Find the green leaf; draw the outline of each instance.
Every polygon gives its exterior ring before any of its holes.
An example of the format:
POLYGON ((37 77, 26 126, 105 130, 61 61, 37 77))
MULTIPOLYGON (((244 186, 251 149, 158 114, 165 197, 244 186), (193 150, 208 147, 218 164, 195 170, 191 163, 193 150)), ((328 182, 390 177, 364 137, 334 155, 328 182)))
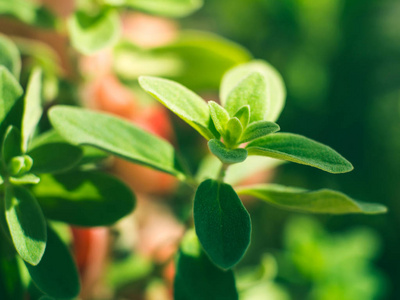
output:
POLYGON ((0 298, 5 300, 9 299, 14 300, 21 300, 25 299, 24 296, 24 289, 22 284, 19 270, 17 260, 15 256, 9 258, 0 254, 0 298))
POLYGON ((43 110, 42 107, 41 102, 42 84, 41 80, 42 76, 42 72, 40 68, 35 68, 32 72, 30 77, 25 95, 24 107, 24 111, 22 121, 22 126, 21 135, 22 139, 21 144, 22 150, 25 154, 28 148, 28 144, 31 138, 42 115, 43 110))
POLYGON ((149 166, 156 169, 176 176, 181 179, 185 177, 177 160, 177 157, 173 147, 166 141, 151 134, 141 129, 126 121, 107 114, 100 113, 78 108, 63 106, 56 106, 49 111, 50 120, 53 126, 58 132, 62 136, 68 141, 74 144, 84 144, 93 146, 133 162, 149 166))
POLYGON ((256 72, 252 73, 246 77, 235 86, 229 94, 224 105, 225 109, 232 115, 236 114, 244 105, 250 105, 250 123, 256 121, 265 120, 266 115, 269 109, 269 99, 268 97, 266 79, 260 73, 256 72))
POLYGON ((0 124, 2 123, 17 101, 18 99, 23 93, 22 87, 20 85, 11 73, 4 66, 0 66, 0 124))
POLYGON ((250 120, 250 107, 249 105, 245 105, 239 109, 234 116, 234 117, 238 118, 244 129, 247 127, 250 120))
POLYGON ((58 299, 61 298, 74 298, 78 296, 80 289, 79 276, 73 259, 68 249, 54 231, 49 227, 47 227, 48 237, 46 250, 40 263, 36 266, 25 264, 32 279, 39 289, 50 296, 58 299))
POLYGON ((152 14, 169 17, 184 17, 192 13, 200 8, 203 4, 203 0, 124 0, 125 4, 132 8, 136 9, 152 14))
POLYGON ((33 160, 33 165, 31 171, 34 173, 51 173, 62 172, 70 169, 77 165, 83 156, 83 152, 81 148, 76 146, 65 143, 59 142, 61 143, 54 143, 44 144, 33 149, 28 152, 28 154, 33 160))
POLYGON ((194 203, 194 219, 196 232, 205 251, 213 262, 221 268, 228 269, 235 265, 241 259, 248 247, 250 242, 251 226, 250 216, 235 192, 230 185, 209 179, 201 183, 196 192, 194 203))
POLYGON ((206 254, 202 251, 201 246, 194 232, 190 230, 185 236, 182 242, 177 262, 176 273, 174 283, 174 300, 205 300, 233 300, 238 299, 238 293, 236 289, 234 275, 232 270, 224 271, 214 265, 209 259, 206 254))
POLYGON ((332 173, 344 173, 353 170, 353 166, 349 162, 333 149, 327 146, 303 136, 289 133, 275 133, 249 143, 246 147, 249 155, 258 155, 271 157, 307 165, 332 173))
POLYGON ((2 146, 2 157, 5 163, 8 164, 11 160, 13 157, 18 156, 22 154, 20 146, 20 139, 21 139, 19 131, 16 127, 15 127, 11 125, 7 128, 5 135, 4 136, 4 140, 2 146))
POLYGON ((77 171, 53 176, 46 174, 42 175, 40 183, 34 186, 32 190, 39 202, 46 216, 52 219, 80 226, 98 226, 111 225, 128 214, 133 210, 135 203, 135 197, 127 186, 115 177, 106 174, 95 172, 84 172, 77 171))
POLYGON ((267 135, 276 132, 280 130, 280 128, 278 124, 272 122, 266 121, 258 121, 251 123, 246 129, 241 138, 240 143, 244 143, 267 135))
POLYGON ((275 122, 278 118, 285 104, 286 90, 282 77, 276 69, 266 62, 261 60, 253 60, 255 61, 240 65, 228 71, 223 77, 220 90, 220 95, 221 103, 226 103, 228 96, 238 83, 253 72, 259 72, 264 76, 267 87, 266 90, 268 94, 269 104, 269 108, 263 120, 271 121, 275 122))
POLYGON ((31 167, 32 167, 33 161, 31 157, 27 155, 24 155, 20 156, 16 156, 11 159, 8 165, 8 168, 11 176, 20 176, 25 174, 30 171, 31 167))
POLYGON ((230 118, 230 117, 227 111, 221 106, 217 103, 213 101, 209 101, 208 104, 210 110, 210 114, 216 129, 222 136, 225 132, 225 128, 230 118))
POLYGON ((208 106, 205 101, 196 94, 180 84, 173 81, 161 78, 146 76, 141 76, 139 79, 139 83, 143 89, 159 101, 195 129, 208 140, 219 136, 212 122, 208 106))
POLYGON ((10 183, 11 183, 14 185, 21 185, 32 184, 36 184, 40 182, 40 178, 33 174, 29 173, 18 177, 13 177, 12 175, 9 179, 10 183))
POLYGON ((223 135, 224 141, 227 145, 232 146, 236 145, 239 141, 241 137, 243 131, 243 127, 241 123, 238 118, 234 117, 230 119, 229 120, 226 126, 225 134, 223 135))
POLYGON ((0 65, 4 66, 13 74, 16 79, 19 79, 21 68, 21 60, 19 51, 15 44, 8 38, 6 36, 0 35, 0 65))
POLYGON ((304 212, 316 213, 339 214, 357 213, 370 214, 374 214, 385 213, 387 210, 385 206, 379 204, 359 202, 339 192, 327 189, 323 189, 315 191, 310 191, 303 189, 272 184, 262 184, 264 185, 259 185, 244 187, 236 191, 241 195, 250 195, 263 200, 273 205, 286 209, 304 212))
POLYGON ((213 139, 208 142, 208 146, 210 150, 213 154, 219 158, 222 163, 231 164, 238 163, 244 161, 247 157, 247 153, 246 149, 240 148, 234 149, 230 149, 225 146, 221 141, 214 139, 213 139))
POLYGON ((30 264, 37 265, 40 261, 45 250, 47 233, 46 232, 46 223, 41 209, 36 200, 28 190, 22 187, 16 187, 6 186, 5 197, 6 217, 9 228, 16 250, 23 259, 30 264))
POLYGON ((121 27, 118 14, 116 10, 106 9, 94 15, 88 13, 84 11, 77 11, 68 19, 68 28, 70 35, 72 44, 77 50, 86 55, 89 55, 111 46, 116 43, 120 35, 121 27))

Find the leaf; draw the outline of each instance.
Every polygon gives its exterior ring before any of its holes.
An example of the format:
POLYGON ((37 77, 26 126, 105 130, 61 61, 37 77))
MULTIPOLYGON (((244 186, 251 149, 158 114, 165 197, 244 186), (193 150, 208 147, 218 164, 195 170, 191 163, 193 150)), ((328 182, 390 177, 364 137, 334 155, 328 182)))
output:
POLYGON ((263 120, 271 121, 275 122, 278 118, 285 104, 286 90, 282 77, 276 69, 266 62, 262 60, 254 60, 254 61, 237 66, 228 71, 224 76, 221 83, 220 94, 221 104, 226 103, 229 94, 242 79, 254 72, 259 72, 264 76, 267 87, 266 90, 268 94, 269 104, 269 109, 266 113, 263 120))
POLYGON ((94 15, 88 13, 84 11, 77 11, 68 19, 68 28, 72 44, 77 50, 86 55, 90 55, 116 43, 120 35, 121 27, 118 14, 116 10, 106 9, 94 15))
POLYGON ((225 132, 225 128, 230 118, 228 112, 221 106, 217 103, 213 101, 209 101, 208 104, 210 110, 210 114, 216 129, 222 136, 225 132))
POLYGON ((40 261, 45 250, 47 234, 46 231, 46 223, 41 209, 36 200, 28 190, 22 187, 16 187, 6 186, 5 195, 6 218, 12 239, 16 249, 20 256, 27 262, 33 265, 37 265, 40 261))
POLYGON ((147 48, 141 48, 126 40, 117 45, 114 51, 113 67, 117 75, 125 82, 129 81, 135 83, 139 76, 146 75, 163 77, 174 80, 194 91, 214 90, 218 89, 222 77, 225 72, 234 66, 241 63, 247 62, 251 57, 250 53, 244 48, 238 44, 211 33, 198 31, 181 31, 176 38, 168 44, 163 46, 149 49, 147 48))
POLYGON ((238 163, 244 161, 247 157, 247 153, 246 149, 240 148, 234 149, 230 149, 225 146, 221 141, 214 139, 213 139, 208 142, 208 146, 210 150, 213 154, 219 158, 222 163, 231 164, 238 163))
POLYGON ((251 226, 250 216, 235 192, 230 185, 209 179, 201 183, 196 192, 194 203, 194 218, 196 233, 205 251, 213 262, 220 267, 224 269, 228 269, 232 267, 241 259, 248 247, 250 242, 251 226))
POLYGON ((36 184, 40 182, 40 178, 33 174, 29 173, 18 177, 13 177, 12 175, 9 179, 10 183, 11 183, 14 185, 21 185, 32 184, 36 184))
POLYGON ((379 204, 359 202, 339 192, 327 189, 323 189, 315 191, 310 191, 303 189, 272 184, 262 184, 264 185, 259 185, 244 187, 237 190, 238 194, 243 195, 249 195, 263 200, 273 205, 286 209, 303 212, 337 214, 359 213, 368 214, 374 214, 385 213, 387 210, 385 206, 379 204))
POLYGON ((175 149, 168 142, 149 133, 135 126, 127 121, 105 114, 91 111, 79 108, 64 106, 57 106, 49 110, 49 117, 53 126, 58 132, 62 136, 68 141, 74 144, 86 145, 90 145, 118 156, 130 161, 151 167, 156 169, 176 176, 181 179, 185 177, 177 160, 175 149))
POLYGON ((2 123, 17 101, 19 97, 23 94, 22 88, 11 73, 4 66, 0 66, 0 124, 2 123))
POLYGON ((33 149, 28 152, 28 154, 33 160, 33 164, 31 172, 36 173, 50 173, 63 172, 68 170, 72 168, 77 165, 83 156, 83 152, 81 148, 76 146, 65 143, 59 142, 61 143, 52 143, 44 144, 33 149))
POLYGON ((252 73, 246 77, 235 86, 229 94, 224 105, 225 109, 232 115, 236 114, 244 105, 250 105, 250 123, 257 121, 265 120, 266 115, 269 109, 269 99, 267 91, 267 86, 266 79, 260 73, 256 72, 252 73))
POLYGON ((21 144, 22 151, 25 153, 28 148, 28 144, 31 138, 42 115, 43 110, 42 108, 41 101, 42 85, 41 81, 42 73, 41 69, 35 68, 32 72, 30 77, 25 95, 24 107, 24 111, 22 121, 22 126, 21 135, 22 139, 21 144))
POLYGON ((12 158, 9 163, 8 165, 8 169, 11 176, 15 176, 18 177, 23 175, 30 171, 31 167, 32 167, 33 161, 31 157, 27 155, 23 155, 21 156, 17 156, 12 158))
POLYGON ((19 79, 21 68, 21 58, 18 49, 14 43, 8 38, 6 36, 0 35, 0 65, 2 65, 5 67, 13 74, 16 79, 19 79))
POLYGON ((42 175, 40 183, 34 186, 32 190, 39 202, 45 214, 48 218, 80 226, 99 226, 110 225, 114 223, 131 212, 135 205, 135 197, 129 188, 115 177, 106 174, 95 172, 86 172, 76 171, 68 173, 56 175, 50 175, 46 174, 42 175))
POLYGON ((244 129, 247 127, 250 119, 250 106, 248 105, 244 105, 238 110, 234 116, 234 117, 238 118, 244 129))
POLYGON ((211 139, 219 136, 217 131, 215 129, 211 119, 208 106, 205 101, 196 94, 178 83, 173 81, 161 78, 146 76, 141 76, 139 79, 139 83, 142 88, 151 95, 195 129, 204 137, 207 139, 211 139))
POLYGON ((32 279, 39 289, 50 296, 58 299, 61 298, 74 298, 78 296, 80 289, 79 276, 73 259, 68 249, 54 231, 49 227, 47 227, 48 237, 47 246, 42 259, 37 266, 33 266, 25 263, 25 264, 32 279))
POLYGON ((9 299, 16 300, 21 300, 25 299, 24 296, 24 289, 21 281, 20 272, 18 267, 17 260, 15 256, 9 258, 4 255, 0 255, 0 298, 5 300, 9 299))
POLYGON ((5 135, 4 136, 4 140, 2 146, 2 157, 5 163, 8 164, 11 160, 13 157, 21 155, 20 140, 20 134, 17 128, 11 125, 7 128, 5 135))
POLYGON ((246 129, 241 138, 240 143, 244 143, 249 141, 254 140, 269 134, 279 131, 280 129, 279 125, 275 123, 267 121, 258 121, 251 123, 246 129))
POLYGON ((238 118, 234 117, 230 118, 226 126, 225 134, 223 135, 224 141, 227 145, 232 146, 236 145, 240 139, 243 131, 243 127, 238 118))
POLYGON ((232 270, 224 271, 214 265, 202 250, 199 242, 194 232, 190 230, 185 236, 182 242, 178 256, 174 286, 174 300, 202 300, 206 299, 213 300, 233 300, 238 299, 238 293, 236 289, 234 275, 232 270))
POLYGON ((246 147, 249 155, 258 155, 271 157, 307 165, 332 173, 344 173, 353 170, 353 166, 349 162, 333 149, 327 146, 303 136, 289 133, 275 133, 249 143, 246 147))
POLYGON ((125 5, 152 14, 169 17, 184 17, 192 13, 200 8, 203 4, 203 0, 125 0, 125 5))

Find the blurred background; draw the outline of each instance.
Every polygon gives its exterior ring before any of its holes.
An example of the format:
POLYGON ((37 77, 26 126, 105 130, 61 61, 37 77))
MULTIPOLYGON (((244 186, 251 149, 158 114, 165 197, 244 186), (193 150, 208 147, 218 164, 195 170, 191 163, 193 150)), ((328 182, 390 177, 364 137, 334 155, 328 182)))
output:
MULTIPOLYGON (((45 69, 47 83, 46 101, 49 106, 55 103, 73 103, 111 112, 132 121, 174 143, 188 160, 191 170, 196 171, 207 150, 205 143, 179 120, 171 116, 137 87, 137 76, 147 74, 172 78, 198 92, 207 100, 218 100, 218 86, 223 73, 231 67, 254 58, 266 60, 281 73, 287 88, 286 106, 278 122, 282 131, 302 134, 332 147, 353 163, 355 170, 349 174, 334 175, 296 164, 285 164, 254 175, 249 181, 266 181, 311 189, 330 188, 341 191, 357 200, 382 203, 390 209, 387 214, 375 216, 312 216, 288 212, 251 200, 246 203, 252 218, 253 228, 252 245, 235 271, 242 299, 313 299, 317 300, 356 299, 398 299, 400 274, 400 117, 400 2, 395 0, 205 0, 203 7, 188 16, 178 19, 147 15, 133 11, 121 13, 123 37, 113 49, 90 55, 71 54, 65 33, 55 33, 47 29, 32 29, 9 17, 0 18, 0 32, 11 35, 25 58, 24 64, 27 70, 37 63, 45 69)), ((72 234, 78 265, 85 282, 82 299, 170 299, 174 270, 170 260, 184 229, 183 222, 191 213, 191 199, 187 199, 187 191, 167 175, 115 160, 110 169, 124 179, 139 195, 138 209, 134 214, 109 230, 73 228, 72 234), (101 257, 88 254, 90 248, 105 248, 101 257), (101 261, 102 271, 88 267, 101 261)), ((44 1, 47 8, 62 17, 68 16, 74 8, 72 1, 44 1)), ((40 122, 44 132, 50 126, 45 118, 40 122)))

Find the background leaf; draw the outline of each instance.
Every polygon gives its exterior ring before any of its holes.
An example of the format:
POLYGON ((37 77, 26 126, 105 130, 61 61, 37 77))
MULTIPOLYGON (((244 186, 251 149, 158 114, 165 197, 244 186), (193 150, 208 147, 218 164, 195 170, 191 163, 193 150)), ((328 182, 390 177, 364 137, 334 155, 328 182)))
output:
POLYGON ((22 187, 16 187, 7 186, 5 193, 6 217, 8 225, 16 250, 23 259, 30 264, 37 265, 40 261, 45 250, 47 237, 46 228, 46 223, 41 209, 36 200, 29 191, 22 187))
POLYGON ((19 79, 21 68, 21 58, 18 49, 14 43, 8 38, 6 36, 0 35, 0 65, 4 66, 13 74, 16 79, 19 79))
POLYGON ((49 227, 47 227, 48 237, 47 246, 41 262, 36 267, 26 263, 25 264, 32 279, 39 289, 50 296, 58 299, 73 298, 78 296, 80 289, 79 276, 73 259, 68 249, 54 231, 49 227))
POLYGON ((231 186, 227 184, 208 179, 200 184, 196 192, 194 203, 194 218, 196 233, 204 249, 212 261, 221 268, 228 269, 234 265, 241 259, 248 247, 250 242, 251 226, 250 216, 235 192, 231 186))
POLYGON ((46 216, 52 219, 80 226, 98 226, 111 225, 128 214, 133 210, 135 203, 135 197, 129 188, 115 177, 106 174, 95 172, 85 172, 77 171, 68 173, 56 175, 52 175, 46 174, 42 175, 40 183, 33 187, 33 192, 37 198, 46 216))
POLYGON ((8 164, 13 157, 18 156, 22 154, 21 152, 20 141, 21 139, 19 131, 16 127, 15 127, 11 125, 7 128, 6 134, 5 132, 4 139, 2 145, 2 157, 5 163, 8 164))
POLYGON ((133 162, 149 166, 161 171, 177 176, 179 178, 185 177, 177 160, 176 154, 173 147, 166 141, 147 132, 122 119, 109 115, 78 108, 63 106, 56 106, 50 110, 49 114, 50 120, 53 126, 58 132, 62 136, 68 141, 74 144, 84 144, 93 146, 133 162))
POLYGON ((220 95, 221 103, 226 103, 229 95, 234 88, 244 78, 254 72, 258 72, 264 76, 267 87, 266 90, 268 94, 269 104, 268 110, 264 116, 264 120, 276 122, 285 104, 286 90, 282 77, 276 69, 266 62, 262 60, 254 60, 254 61, 237 66, 227 72, 222 79, 220 91, 220 95))
POLYGON ((20 300, 24 299, 24 289, 21 281, 20 274, 18 266, 16 256, 8 257, 4 255, 0 255, 0 299, 5 299, 20 300))
POLYGON ((125 5, 152 14, 169 17, 184 17, 192 13, 197 10, 202 6, 203 2, 202 0, 125 0, 125 5))
POLYGON ((294 210, 302 212, 338 214, 359 213, 367 214, 374 214, 385 213, 387 210, 385 206, 379 204, 371 203, 357 202, 344 194, 339 192, 327 189, 323 189, 315 191, 309 191, 304 189, 289 187, 273 184, 266 184, 262 185, 259 185, 244 187, 237 190, 238 194, 243 195, 250 195, 263 200, 269 203, 285 209, 294 210))
POLYGON ((190 230, 183 239, 178 258, 174 283, 174 300, 185 300, 189 299, 196 300, 202 300, 206 299, 215 300, 233 300, 238 299, 238 294, 236 290, 234 276, 231 270, 224 271, 214 265, 203 251, 199 242, 194 232, 190 230))
POLYGON ((275 133, 253 141, 246 146, 249 155, 261 155, 285 160, 318 168, 327 172, 334 173, 344 173, 353 170, 353 166, 349 162, 333 149, 325 145, 300 135, 288 133, 275 133))
POLYGON ((214 126, 212 121, 207 103, 203 99, 193 92, 180 84, 173 81, 161 78, 145 76, 139 77, 139 82, 142 88, 151 95, 195 129, 207 139, 218 137, 219 135, 214 126))
POLYGON ((4 66, 0 66, 0 124, 3 122, 7 115, 11 110, 18 99, 23 93, 22 87, 20 85, 11 73, 4 66))
POLYGON ((95 15, 89 13, 85 11, 78 11, 73 14, 68 21, 68 28, 70 35, 72 45, 79 51, 84 54, 89 55, 114 44, 118 39, 120 35, 120 23, 117 11, 109 9, 108 10, 104 10, 95 15))

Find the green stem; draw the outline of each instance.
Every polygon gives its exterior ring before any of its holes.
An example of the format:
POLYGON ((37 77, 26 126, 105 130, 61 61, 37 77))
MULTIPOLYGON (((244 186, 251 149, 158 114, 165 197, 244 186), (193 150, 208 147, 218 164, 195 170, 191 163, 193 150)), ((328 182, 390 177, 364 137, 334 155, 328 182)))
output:
POLYGON ((229 164, 222 164, 222 165, 219 172, 217 179, 219 182, 223 182, 224 178, 226 174, 226 171, 229 166, 229 164))

